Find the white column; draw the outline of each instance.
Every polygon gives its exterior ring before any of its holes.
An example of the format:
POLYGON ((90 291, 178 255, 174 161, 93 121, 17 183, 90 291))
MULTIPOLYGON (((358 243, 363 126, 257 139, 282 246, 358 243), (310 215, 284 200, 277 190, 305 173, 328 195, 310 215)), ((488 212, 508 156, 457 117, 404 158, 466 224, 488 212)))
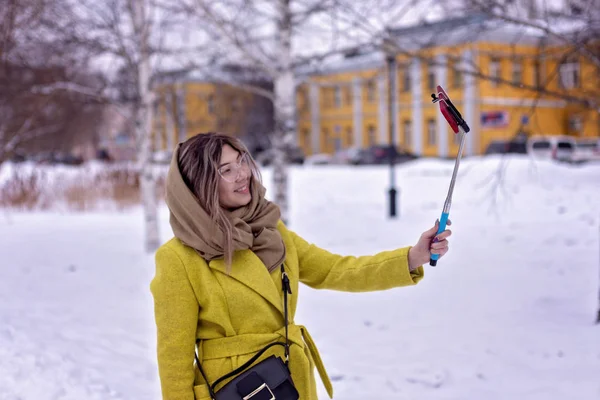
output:
MULTIPOLYGON (((187 138, 187 129, 186 122, 187 124, 186 107, 186 92, 184 84, 178 84, 176 88, 176 108, 177 112, 176 121, 178 129, 178 138, 179 142, 184 142, 187 138)), ((192 134, 196 134, 198 132, 192 132, 192 134)))
POLYGON ((414 154, 418 155, 422 155, 423 149, 423 109, 422 111, 423 95, 421 77, 421 63, 419 59, 413 58, 410 67, 411 83, 412 107, 412 145, 414 154))
POLYGON ((358 77, 354 77, 352 84, 353 114, 353 123, 354 145, 358 147, 362 147, 363 127, 363 107, 362 90, 363 80, 358 77))
POLYGON ((155 111, 153 114, 154 116, 151 127, 153 136, 153 143, 151 147, 152 151, 163 151, 163 131, 165 126, 163 121, 161 119, 161 114, 163 107, 160 101, 160 97, 155 97, 155 98, 151 106, 155 111))
POLYGON ((175 128, 174 117, 172 113, 173 108, 172 105, 172 96, 170 92, 165 95, 165 111, 164 109, 165 120, 166 128, 165 126, 166 136, 166 140, 167 150, 172 151, 175 147, 174 143, 175 135, 175 128))
POLYGON ((318 83, 312 82, 310 83, 309 96, 310 111, 311 121, 311 131, 312 153, 316 154, 320 153, 320 138, 321 134, 320 113, 320 87, 318 83))
MULTIPOLYGON (((442 113, 437 110, 438 106, 436 104, 436 116, 438 141, 438 157, 447 157, 449 149, 448 148, 448 124, 442 113)), ((435 73, 437 85, 440 85, 447 90, 447 56, 442 54, 436 56, 436 62, 437 64, 435 73)))
MULTIPOLYGON (((464 73, 463 75, 464 89, 463 100, 464 98, 464 112, 463 117, 471 129, 471 131, 466 135, 464 155, 474 155, 477 147, 476 129, 474 129, 476 121, 476 82, 474 74, 464 73)), ((465 50, 462 55, 462 69, 467 70, 474 71, 474 66, 475 55, 472 50, 465 50)))
POLYGON ((379 144, 385 144, 389 143, 388 136, 389 127, 388 120, 387 91, 387 80, 385 75, 386 74, 382 73, 378 75, 377 84, 378 116, 379 144))

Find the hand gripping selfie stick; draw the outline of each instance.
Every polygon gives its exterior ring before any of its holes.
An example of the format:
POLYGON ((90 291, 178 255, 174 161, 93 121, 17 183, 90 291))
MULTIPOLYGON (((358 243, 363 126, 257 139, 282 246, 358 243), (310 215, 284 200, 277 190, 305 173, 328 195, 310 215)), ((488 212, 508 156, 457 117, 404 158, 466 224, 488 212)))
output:
MULTIPOLYGON (((463 150, 466 134, 471 130, 459 112, 450 100, 448 96, 441 86, 437 85, 437 95, 432 93, 432 102, 439 104, 440 110, 455 134, 461 133, 460 144, 456 158, 453 172, 448 192, 439 223, 438 231, 436 235, 442 233, 446 228, 450 210, 452 197, 459 165, 463 150)), ((436 266, 439 258, 439 254, 432 254, 430 258, 430 266, 436 266)))

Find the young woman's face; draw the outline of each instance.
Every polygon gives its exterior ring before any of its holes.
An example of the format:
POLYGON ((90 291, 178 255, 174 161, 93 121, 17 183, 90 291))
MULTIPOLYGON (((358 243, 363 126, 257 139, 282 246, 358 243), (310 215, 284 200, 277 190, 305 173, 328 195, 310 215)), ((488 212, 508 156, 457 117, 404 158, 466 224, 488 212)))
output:
POLYGON ((237 150, 226 144, 222 149, 218 170, 219 178, 218 191, 220 204, 223 208, 232 209, 238 208, 246 205, 251 201, 250 182, 251 173, 247 156, 240 154, 237 150))

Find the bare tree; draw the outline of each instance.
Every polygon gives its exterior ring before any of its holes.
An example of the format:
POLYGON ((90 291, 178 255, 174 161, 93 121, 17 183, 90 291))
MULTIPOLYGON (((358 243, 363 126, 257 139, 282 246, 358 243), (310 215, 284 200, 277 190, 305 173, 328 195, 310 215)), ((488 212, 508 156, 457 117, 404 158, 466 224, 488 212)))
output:
POLYGON ((0 163, 15 154, 42 150, 41 144, 44 150, 68 150, 75 142, 93 130, 93 124, 100 111, 101 105, 95 100, 76 92, 49 92, 45 90, 57 84, 87 87, 91 93, 101 87, 100 78, 88 72, 83 58, 74 58, 71 45, 57 41, 49 41, 44 35, 53 16, 64 10, 60 3, 37 0, 22 1, 8 0, 0 10, 0 88, 0 163), (72 134, 76 129, 79 134, 77 138, 72 134))
MULTIPOLYGON (((289 223, 287 156, 295 142, 296 124, 295 94, 298 83, 297 74, 300 67, 314 64, 344 51, 362 41, 366 43, 372 41, 381 31, 361 36, 351 35, 352 26, 359 23, 364 17, 346 14, 347 1, 333 0, 222 0, 218 1, 198 0, 179 0, 179 8, 196 17, 210 34, 215 42, 230 50, 226 61, 234 60, 259 68, 272 79, 274 87, 272 94, 264 91, 257 91, 274 102, 274 131, 271 142, 274 153, 273 166, 274 200, 280 207, 283 221, 289 223)), ((249 90, 253 90, 250 84, 244 86, 249 90)))
POLYGON ((285 222, 288 218, 286 193, 287 187, 287 174, 285 158, 285 150, 294 140, 295 122, 294 97, 295 93, 294 70, 292 48, 293 13, 290 0, 272 1, 247 1, 241 2, 229 1, 182 0, 179 7, 202 21, 206 29, 214 33, 214 39, 225 43, 228 48, 233 49, 250 63, 260 67, 274 80, 274 107, 275 121, 273 147, 277 149, 274 164, 275 199, 282 211, 282 218, 285 222))
MULTIPOLYGON (((380 0, 375 2, 360 2, 345 0, 247 0, 243 1, 231 0, 210 1, 204 0, 180 0, 180 8, 195 16, 211 34, 215 42, 232 51, 228 59, 233 57, 260 68, 273 79, 274 85, 275 132, 272 143, 275 150, 273 182, 275 190, 274 198, 282 210, 282 219, 287 222, 288 216, 286 150, 294 143, 296 129, 295 100, 298 70, 305 65, 317 71, 320 62, 345 53, 353 48, 360 52, 371 51, 388 52, 390 43, 394 43, 394 52, 420 58, 435 66, 438 62, 420 54, 418 50, 445 40, 445 31, 425 33, 422 38, 409 37, 403 42, 391 28, 403 22, 423 23, 448 14, 448 10, 434 2, 380 0)), ((486 73, 469 65, 468 69, 454 68, 464 73, 486 79, 486 73)), ((467 42, 474 36, 472 31, 462 30, 467 42)))
MULTIPOLYGON (((153 174, 151 166, 152 145, 151 134, 155 96, 153 89, 154 78, 162 68, 168 69, 185 63, 188 58, 198 57, 198 50, 202 49, 203 37, 189 30, 184 16, 174 14, 153 0, 110 0, 105 2, 64 0, 69 5, 69 11, 61 19, 71 21, 68 26, 56 24, 53 33, 71 43, 75 43, 80 51, 91 58, 93 66, 107 74, 107 88, 102 94, 103 98, 126 109, 128 115, 132 115, 132 127, 136 143, 138 168, 141 175, 140 185, 145 225, 145 249, 150 252, 155 250, 160 244, 157 214, 156 178, 153 174)), ((74 90, 70 87, 57 89, 74 90)))

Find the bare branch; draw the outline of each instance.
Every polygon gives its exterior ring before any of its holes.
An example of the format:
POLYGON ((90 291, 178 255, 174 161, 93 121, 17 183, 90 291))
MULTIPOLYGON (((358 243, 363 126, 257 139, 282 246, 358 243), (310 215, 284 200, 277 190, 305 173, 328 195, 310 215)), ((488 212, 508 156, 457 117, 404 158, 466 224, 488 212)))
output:
POLYGON ((304 10, 296 13, 292 13, 292 23, 294 26, 298 26, 302 25, 307 22, 310 18, 317 14, 333 10, 332 9, 332 4, 326 1, 314 3, 304 10))
POLYGON ((186 8, 188 12, 211 22, 217 30, 229 40, 237 50, 241 51, 246 57, 254 63, 259 66, 272 76, 276 76, 277 72, 272 66, 275 62, 261 47, 258 43, 253 42, 253 48, 249 48, 247 40, 253 37, 247 32, 240 32, 244 29, 233 22, 228 20, 225 16, 221 15, 203 0, 195 0, 196 8, 188 6, 186 8), (258 51, 262 57, 257 57, 254 51, 258 51), (203 12, 201 14, 197 13, 199 9, 203 12))
POLYGON ((16 133, 9 141, 4 144, 3 153, 9 153, 15 150, 18 145, 24 142, 38 138, 42 136, 54 133, 61 127, 60 123, 55 125, 48 125, 35 128, 28 131, 25 128, 16 133))
POLYGON ((275 99, 273 92, 267 90, 260 87, 245 83, 231 80, 227 80, 220 78, 216 77, 212 79, 215 83, 219 83, 228 85, 236 87, 246 91, 263 97, 269 100, 274 103, 275 99))
MULTIPOLYGON (((542 24, 526 18, 520 18, 508 13, 502 13, 495 10, 494 3, 473 0, 475 4, 492 17, 525 27, 533 28, 553 38, 557 39, 563 43, 571 46, 579 41, 572 37, 566 34, 560 33, 555 30, 550 28, 551 24, 550 21, 546 21, 546 24, 542 24)), ((583 44, 577 46, 596 66, 600 67, 600 57, 592 52, 583 44)), ((595 36, 588 39, 597 39, 595 36)))
POLYGON ((34 86, 30 89, 31 93, 42 94, 51 94, 56 91, 68 91, 77 93, 81 94, 102 100, 107 100, 108 98, 98 93, 98 91, 93 89, 93 88, 81 85, 74 82, 53 82, 55 83, 44 85, 34 86))

